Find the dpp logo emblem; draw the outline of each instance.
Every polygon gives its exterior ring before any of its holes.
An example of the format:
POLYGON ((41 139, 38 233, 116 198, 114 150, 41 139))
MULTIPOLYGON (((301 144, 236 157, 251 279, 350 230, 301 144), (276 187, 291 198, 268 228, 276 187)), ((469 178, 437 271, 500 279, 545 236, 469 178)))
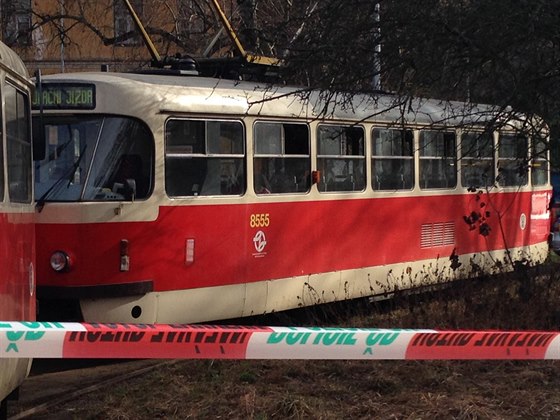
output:
POLYGON ((265 248, 267 244, 266 236, 264 232, 259 230, 259 232, 258 230, 253 238, 253 242, 256 253, 252 255, 256 257, 261 257, 267 254, 264 251, 265 248))

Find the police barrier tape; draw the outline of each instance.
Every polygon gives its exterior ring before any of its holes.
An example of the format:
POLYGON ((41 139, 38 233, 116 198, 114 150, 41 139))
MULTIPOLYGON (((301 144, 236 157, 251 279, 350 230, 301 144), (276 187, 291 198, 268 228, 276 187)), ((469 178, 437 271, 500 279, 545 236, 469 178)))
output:
POLYGON ((219 359, 308 359, 383 360, 396 359, 419 360, 515 359, 519 360, 540 359, 560 359, 560 332, 518 331, 456 331, 348 328, 223 326, 174 324, 114 324, 35 322, 0 322, 0 358, 28 357, 33 358, 128 358, 219 359))

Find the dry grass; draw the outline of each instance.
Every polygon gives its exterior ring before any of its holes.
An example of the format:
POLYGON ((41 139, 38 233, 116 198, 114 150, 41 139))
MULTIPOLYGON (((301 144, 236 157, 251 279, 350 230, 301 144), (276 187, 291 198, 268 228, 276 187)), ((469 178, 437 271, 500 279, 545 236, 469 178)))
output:
MULTIPOLYGON (((371 419, 463 419, 560 418, 560 363, 555 361, 508 362, 500 361, 268 361, 193 361, 178 362, 109 390, 57 408, 56 417, 74 418, 135 419, 142 418, 197 419, 216 418, 239 419, 371 419)), ((533 273, 529 288, 524 276, 511 275, 462 284, 458 287, 429 295, 399 298, 391 302, 356 310, 357 305, 341 305, 326 315, 322 307, 320 318, 334 320, 346 325, 374 327, 473 329, 513 329, 558 330, 560 318, 558 308, 560 289, 556 264, 549 272, 533 273)))
POLYGON ((560 364, 552 362, 450 362, 376 361, 372 362, 262 361, 184 361, 104 393, 58 408, 55 412, 69 414, 74 418, 104 418, 121 419, 152 418, 305 419, 377 418, 395 419, 454 418, 458 419, 499 418, 560 418, 560 364), (247 371, 257 377, 249 382, 244 380, 247 371))

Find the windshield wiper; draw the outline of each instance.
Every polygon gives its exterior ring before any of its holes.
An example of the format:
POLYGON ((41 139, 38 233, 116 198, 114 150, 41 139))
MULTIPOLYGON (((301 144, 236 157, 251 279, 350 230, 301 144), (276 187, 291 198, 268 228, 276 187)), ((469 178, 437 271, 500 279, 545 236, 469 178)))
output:
POLYGON ((36 201, 36 208, 40 213, 43 208, 48 197, 55 189, 58 190, 63 181, 68 180, 66 188, 70 187, 75 174, 80 165, 82 159, 83 159, 87 145, 86 143, 83 148, 80 152, 79 158, 74 163, 68 172, 64 174, 52 184, 50 188, 36 201))

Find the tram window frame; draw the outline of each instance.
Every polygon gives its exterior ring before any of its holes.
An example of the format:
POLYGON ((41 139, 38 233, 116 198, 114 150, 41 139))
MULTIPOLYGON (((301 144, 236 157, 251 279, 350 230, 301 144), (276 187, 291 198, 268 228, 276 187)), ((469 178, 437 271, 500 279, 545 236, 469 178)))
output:
POLYGON ((461 155, 460 159, 461 181, 461 185, 466 188, 482 188, 494 186, 495 180, 494 132, 490 131, 463 131, 460 136, 460 145, 461 155), (490 175, 484 175, 487 171, 490 175))
POLYGON ((165 187, 167 195, 172 198, 184 197, 213 196, 240 196, 246 192, 246 138, 244 125, 240 120, 217 119, 172 118, 166 121, 165 132, 165 187), (183 131, 174 134, 174 129, 183 131), (209 169, 219 169, 219 171, 209 171, 209 169))
POLYGON ((320 124, 317 128, 317 168, 320 174, 318 182, 318 189, 320 193, 333 192, 355 192, 364 191, 366 185, 365 130, 362 126, 350 125, 320 124))
POLYGON ((28 204, 32 202, 32 155, 30 99, 28 94, 22 91, 7 82, 4 86, 4 93, 5 109, 4 107, 6 141, 8 185, 8 195, 11 202, 28 204))
POLYGON ((253 187, 256 195, 273 194, 308 193, 311 187, 311 177, 310 130, 308 124, 297 122, 271 121, 255 121, 253 128, 253 142, 254 146, 253 169, 253 187))
POLYGON ((531 183, 535 186, 543 186, 548 184, 549 164, 548 154, 549 146, 548 138, 535 133, 531 138, 531 183))
POLYGON ((525 135, 510 133, 500 133, 498 139, 497 147, 498 155, 498 174, 497 178, 498 184, 502 187, 518 187, 528 185, 528 139, 525 135))
POLYGON ((419 177, 421 189, 454 189, 457 185, 457 161, 456 132, 448 130, 421 130, 419 133, 419 177))
POLYGON ((401 128, 392 128, 374 127, 372 130, 372 155, 371 160, 372 170, 371 179, 373 190, 380 191, 413 190, 415 182, 414 143, 414 134, 411 129, 401 128))

